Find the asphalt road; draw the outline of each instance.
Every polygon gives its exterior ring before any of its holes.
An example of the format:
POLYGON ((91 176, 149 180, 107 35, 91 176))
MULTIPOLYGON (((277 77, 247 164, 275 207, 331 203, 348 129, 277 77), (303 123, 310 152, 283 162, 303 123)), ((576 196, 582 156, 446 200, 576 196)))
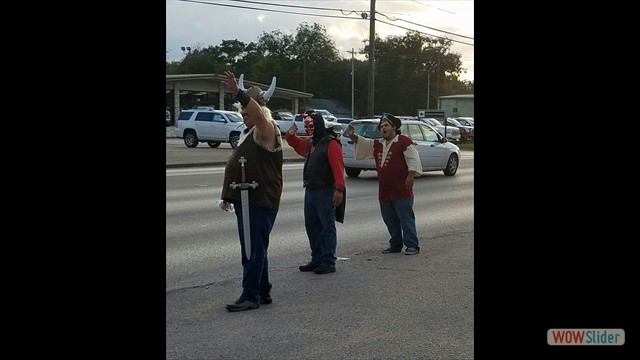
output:
MULTIPOLYGON (((275 259, 270 269, 274 303, 246 312, 228 313, 223 305, 238 296, 241 275, 239 262, 237 276, 178 288, 166 289, 166 359, 470 359, 474 359, 474 241, 473 218, 473 163, 471 158, 454 178, 422 179, 431 188, 430 212, 421 216, 431 216, 438 226, 448 226, 432 214, 444 205, 471 214, 464 219, 457 219, 450 232, 427 232, 419 235, 423 250, 419 255, 381 254, 382 242, 348 251, 338 265, 339 271, 325 275, 298 272, 297 266, 275 259), (472 195, 463 199, 455 195, 445 195, 440 186, 456 187, 472 195), (440 180, 452 180, 442 184, 440 180)), ((180 139, 167 139, 167 164, 195 165, 225 161, 232 150, 226 143, 215 149, 203 144, 194 149, 187 149, 180 139)), ((168 208, 190 213, 195 200, 184 201, 197 195, 202 187, 175 190, 179 196, 175 200, 168 186, 168 208)), ((340 228, 345 234, 372 225, 350 223, 340 228)), ((290 160, 302 161, 289 147, 284 156, 290 160)), ((185 240, 184 252, 201 252, 185 240)), ((194 226, 199 222, 191 216, 184 219, 194 226)), ((380 222, 379 214, 375 213, 370 221, 380 222)), ((344 245, 349 242, 349 236, 340 238, 344 245)), ((186 170, 177 168, 166 172, 186 170)), ((354 200, 354 208, 360 208, 354 200)))

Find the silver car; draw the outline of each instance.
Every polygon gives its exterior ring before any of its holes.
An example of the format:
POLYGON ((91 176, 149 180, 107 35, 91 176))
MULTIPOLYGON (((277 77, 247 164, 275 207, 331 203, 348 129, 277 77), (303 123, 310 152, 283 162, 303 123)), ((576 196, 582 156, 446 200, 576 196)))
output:
MULTIPOLYGON (((460 154, 460 150, 458 146, 448 141, 434 128, 418 120, 402 120, 401 133, 408 136, 415 142, 421 161, 423 172, 434 171, 443 171, 444 175, 449 176, 454 176, 457 172, 459 166, 460 154)), ((355 145, 351 139, 345 134, 339 138, 342 144, 345 173, 350 177, 358 177, 361 171, 376 170, 375 159, 355 160, 355 145)), ((379 119, 361 119, 352 121, 350 124, 354 129, 355 134, 368 138, 381 139, 382 135, 378 129, 379 119)))
POLYGON ((276 122, 280 130, 282 135, 284 135, 292 125, 294 120, 294 116, 291 112, 281 111, 272 112, 272 117, 276 122))
MULTIPOLYGON (((459 128, 455 126, 446 126, 446 136, 448 140, 453 141, 460 141, 461 136, 459 128)), ((421 118, 420 120, 435 128, 444 136, 445 132, 445 126, 438 120, 434 118, 421 118)))

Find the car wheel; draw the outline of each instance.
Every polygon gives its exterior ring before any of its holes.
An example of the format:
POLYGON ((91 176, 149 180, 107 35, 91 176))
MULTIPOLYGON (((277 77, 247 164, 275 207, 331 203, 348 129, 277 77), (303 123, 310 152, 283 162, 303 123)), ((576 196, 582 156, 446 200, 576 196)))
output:
POLYGON ((454 176, 457 172, 458 166, 459 164, 457 156, 455 154, 451 154, 447 162, 446 168, 443 171, 446 176, 454 176))
POLYGON ((232 148, 236 148, 238 145, 239 139, 239 135, 241 135, 237 132, 232 132, 234 133, 231 133, 229 138, 229 142, 232 148))
POLYGON ((185 131, 184 136, 184 142, 187 147, 192 148, 198 147, 197 146, 199 142, 196 135, 194 131, 190 130, 192 131, 185 131))
POLYGON ((210 147, 215 148, 219 147, 221 143, 219 142, 207 142, 207 143, 210 147))
POLYGON ((345 168, 345 170, 346 174, 350 177, 358 177, 361 171, 361 169, 349 168, 345 168))

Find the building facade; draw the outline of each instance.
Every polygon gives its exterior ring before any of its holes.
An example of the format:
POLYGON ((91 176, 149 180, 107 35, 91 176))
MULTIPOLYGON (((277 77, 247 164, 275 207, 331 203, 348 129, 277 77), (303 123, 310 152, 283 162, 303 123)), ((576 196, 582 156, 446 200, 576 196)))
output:
POLYGON ((461 94, 463 95, 458 95, 440 96, 438 99, 438 110, 445 110, 445 117, 474 117, 474 94, 461 94))
MULTIPOLYGON (((233 110, 232 105, 235 100, 235 94, 228 92, 221 82, 227 78, 223 75, 213 74, 181 74, 179 75, 166 75, 166 106, 172 114, 172 119, 178 119, 181 110, 192 108, 196 106, 211 106, 216 109, 229 110, 233 110)), ((270 103, 277 99, 280 101, 284 99, 289 101, 284 103, 290 106, 292 113, 298 113, 300 99, 305 99, 312 98, 314 94, 278 87, 276 81, 276 88, 271 98, 270 103)), ((271 84, 265 84, 244 80, 244 87, 249 88, 252 86, 258 86, 263 90, 267 90, 271 84)))

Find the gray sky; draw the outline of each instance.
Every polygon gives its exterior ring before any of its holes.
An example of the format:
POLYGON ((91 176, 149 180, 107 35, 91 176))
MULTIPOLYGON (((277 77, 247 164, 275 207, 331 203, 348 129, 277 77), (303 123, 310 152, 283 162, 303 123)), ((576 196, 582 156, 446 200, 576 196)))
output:
MULTIPOLYGON (((220 0, 198 0, 194 1, 166 0, 166 61, 180 61, 186 56, 180 47, 202 48, 220 45, 223 40, 238 40, 245 43, 256 42, 261 33, 279 30, 284 34, 293 35, 300 23, 306 22, 310 25, 315 22, 323 25, 343 57, 350 58, 352 48, 357 52, 364 47, 363 40, 369 39, 369 20, 362 19, 362 13, 370 10, 370 0, 351 1, 339 0, 266 0, 244 1, 220 0)), ((463 72, 460 78, 466 80, 474 80, 474 0, 449 1, 445 0, 432 1, 420 0, 376 0, 376 21, 375 32, 382 38, 406 34, 407 29, 416 30, 427 36, 448 38, 453 41, 452 51, 461 54, 463 72)), ((364 60, 363 56, 357 54, 357 59, 364 60)))

